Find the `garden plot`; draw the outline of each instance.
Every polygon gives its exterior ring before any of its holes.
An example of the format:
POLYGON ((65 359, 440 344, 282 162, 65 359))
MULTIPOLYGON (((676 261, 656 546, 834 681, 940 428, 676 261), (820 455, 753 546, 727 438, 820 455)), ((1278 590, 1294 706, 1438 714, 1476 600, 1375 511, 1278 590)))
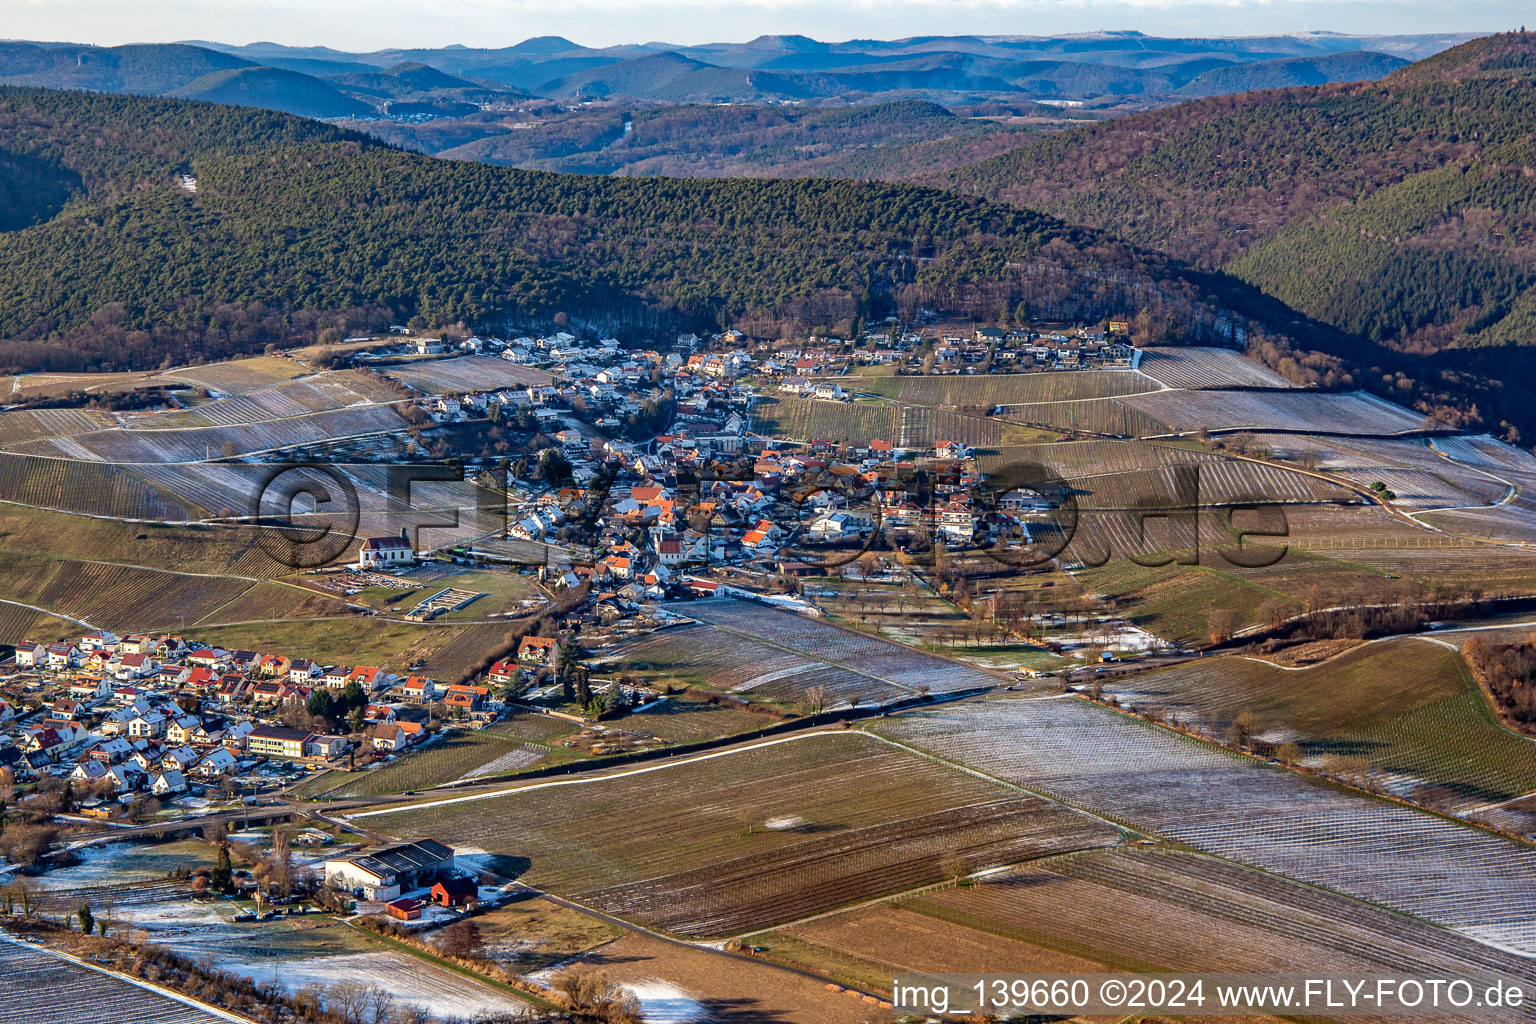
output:
POLYGON ((1494 725, 1458 653, 1430 640, 1403 638, 1362 645, 1316 666, 1290 670, 1243 657, 1210 658, 1105 684, 1104 689, 1137 709, 1154 708, 1219 735, 1244 713, 1254 719, 1253 732, 1274 742, 1296 741, 1314 764, 1332 752, 1362 757, 1391 790, 1408 797, 1422 784, 1446 789, 1443 802, 1463 809, 1508 800, 1536 789, 1536 744, 1494 725))
POLYGON ((1287 388, 1293 386, 1285 378, 1235 351, 1222 348, 1184 347, 1143 349, 1139 369, 1141 373, 1171 388, 1210 389, 1250 387, 1287 388))
MULTIPOLYGON (((899 908, 932 919, 959 924, 989 935, 1075 955, 1118 970, 1214 972, 1303 972, 1323 963, 1338 973, 1385 973, 1477 975, 1496 972, 1524 979, 1536 978, 1536 969, 1529 960, 1372 906, 1232 863, 1161 848, 1132 851, 1093 851, 984 877, 965 888, 944 888, 899 902, 899 908)), ((837 916, 823 922, 835 927, 837 916)))
POLYGON ((367 827, 399 834, 432 834, 447 842, 530 860, 525 880, 617 914, 690 936, 717 936, 764 928, 854 902, 929 884, 962 865, 969 870, 1115 842, 1117 831, 1098 821, 860 734, 815 733, 608 776, 534 784, 518 790, 363 814, 367 827))
POLYGON ((1422 812, 1329 788, 1081 701, 1059 698, 984 702, 904 715, 881 725, 881 731, 914 746, 1194 848, 1383 905, 1529 955, 1536 952, 1536 850, 1422 812))
POLYGON ((548 373, 498 358, 481 356, 467 356, 440 360, 422 361, 409 364, 380 367, 378 372, 400 381, 418 391, 433 395, 517 388, 547 384, 552 378, 548 373))
POLYGON ((835 626, 821 620, 776 609, 753 602, 734 600, 710 600, 670 606, 675 611, 756 640, 767 642, 808 657, 881 680, 911 692, 941 693, 1003 685, 1009 680, 992 673, 887 641, 835 626))
POLYGON ((0 1024, 119 1024, 125 1020, 141 1024, 201 1024, 238 1019, 143 988, 117 976, 91 968, 40 948, 0 935, 0 1024))
POLYGON ((1202 429, 1230 431, 1244 429, 1355 435, 1390 435, 1420 429, 1424 417, 1364 392, 1326 393, 1295 389, 1288 391, 1171 391, 1128 397, 1121 401, 1182 433, 1202 429))

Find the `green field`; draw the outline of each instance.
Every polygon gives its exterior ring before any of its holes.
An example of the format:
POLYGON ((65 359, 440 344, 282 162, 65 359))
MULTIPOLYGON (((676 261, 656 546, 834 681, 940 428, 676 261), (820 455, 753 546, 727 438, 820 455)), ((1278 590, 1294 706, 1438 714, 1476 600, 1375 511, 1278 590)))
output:
POLYGON ((1460 654, 1434 640, 1408 637, 1363 645, 1307 668, 1289 670, 1253 660, 1231 656, 1200 660, 1159 672, 1134 676, 1105 688, 1140 708, 1153 707, 1221 735, 1240 714, 1248 716, 1254 733, 1273 742, 1295 741, 1313 764, 1332 754, 1365 760, 1392 789, 1408 794, 1420 783, 1444 788, 1454 795, 1453 805, 1471 805, 1502 801, 1536 790, 1536 742, 1502 729, 1474 683, 1460 654))

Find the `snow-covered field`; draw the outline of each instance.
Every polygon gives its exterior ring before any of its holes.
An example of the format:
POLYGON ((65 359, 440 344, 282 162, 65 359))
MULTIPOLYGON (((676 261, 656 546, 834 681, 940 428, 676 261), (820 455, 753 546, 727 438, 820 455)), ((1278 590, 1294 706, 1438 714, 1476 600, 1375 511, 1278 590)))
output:
POLYGON ((530 1006, 515 997, 403 953, 380 951, 286 960, 279 963, 226 960, 219 966, 261 981, 276 979, 288 992, 314 985, 328 986, 343 982, 382 988, 397 1002, 412 1004, 440 1017, 467 1018, 495 1012, 522 1013, 530 1006))

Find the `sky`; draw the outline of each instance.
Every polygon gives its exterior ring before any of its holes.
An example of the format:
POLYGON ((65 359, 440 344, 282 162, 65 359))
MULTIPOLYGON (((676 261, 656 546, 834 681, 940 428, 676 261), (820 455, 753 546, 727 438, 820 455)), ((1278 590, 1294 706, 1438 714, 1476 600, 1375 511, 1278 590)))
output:
POLYGON ((0 0, 0 38, 69 41, 105 45, 202 39, 234 44, 264 41, 361 51, 395 47, 506 46, 535 35, 562 35, 587 46, 663 41, 681 45, 744 40, 766 33, 796 33, 827 41, 861 38, 895 39, 914 35, 995 34, 1050 35, 1106 29, 1133 29, 1156 35, 1231 36, 1321 30, 1355 34, 1494 31, 1536 21, 1530 0, 1399 0, 940 0, 677 0, 671 3, 621 0, 205 0, 0 0))

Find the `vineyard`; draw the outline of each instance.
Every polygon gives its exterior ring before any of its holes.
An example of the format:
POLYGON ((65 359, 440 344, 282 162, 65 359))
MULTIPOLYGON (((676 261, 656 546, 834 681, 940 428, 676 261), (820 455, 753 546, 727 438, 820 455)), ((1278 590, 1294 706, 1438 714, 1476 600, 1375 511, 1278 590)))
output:
POLYGON ((22 443, 11 446, 16 453, 125 464, 151 464, 191 462, 326 441, 355 435, 404 430, 405 422, 393 408, 376 405, 314 413, 255 424, 198 428, 138 429, 114 428, 22 443))
POLYGON ((441 360, 422 361, 409 364, 383 367, 379 372, 400 381, 418 391, 433 395, 517 388, 547 384, 551 379, 550 375, 540 370, 518 365, 503 359, 481 356, 468 356, 441 360))
POLYGON ((537 786, 499 796, 367 815, 367 826, 400 834, 432 834, 443 841, 531 859, 526 880, 610 912, 678 933, 713 937, 770 926, 847 904, 939 881, 949 860, 970 870, 1114 842, 1117 832, 1094 820, 860 735, 822 733, 618 776, 537 786))
MULTIPOLYGON (((509 774, 545 761, 554 753, 552 748, 536 740, 518 735, 520 719, 481 730, 456 730, 427 747, 375 768, 342 776, 340 784, 316 793, 330 799, 362 797, 425 789, 460 780, 499 774, 509 774)), ((553 723, 564 727, 539 738, 546 739, 574 730, 573 723, 555 719, 553 723)))
POLYGON ((1287 391, 1167 391, 1124 398, 1126 404, 1177 431, 1250 429, 1355 435, 1388 435, 1420 429, 1424 417, 1363 392, 1325 393, 1295 389, 1287 391))
POLYGON ((1286 379, 1237 352, 1220 348, 1174 347, 1144 349, 1139 368, 1141 373, 1171 388, 1212 389, 1251 387, 1285 388, 1293 386, 1286 379))
POLYGON ((1164 419, 1132 406, 1119 399, 1096 400, 1068 401, 1040 404, 1010 404, 998 406, 998 417, 1009 422, 1051 429, 1131 438, 1163 434, 1170 431, 1164 419))
POLYGON ((949 408, 988 408, 999 405, 1059 402, 1117 397, 1157 390, 1157 385, 1133 370, 1102 370, 970 375, 916 375, 861 379, 850 386, 909 404, 949 408))
POLYGON ((65 409, 42 409, 38 410, 15 410, 0 412, 0 445, 60 435, 101 429, 112 425, 112 420, 107 414, 89 410, 65 409))
POLYGON ((0 986, 0 1024, 115 1024, 130 1020, 138 1024, 208 1024, 229 1019, 145 989, 120 978, 70 961, 40 948, 0 936, 0 974, 5 980, 0 986))
POLYGON ((1083 702, 1056 699, 999 701, 904 715, 880 726, 881 731, 914 746, 1193 848, 1360 898, 1528 953, 1536 950, 1536 851, 1426 813, 1335 790, 1083 702))
POLYGON ((873 440, 896 440, 898 406, 880 403, 852 403, 769 396, 760 396, 754 400, 752 407, 752 428, 755 433, 796 440, 824 439, 843 443, 873 440))
MULTIPOLYGON (((654 684, 679 683, 735 692, 751 701, 801 705, 815 688, 825 692, 828 709, 856 701, 861 704, 881 703, 910 695, 910 690, 858 672, 831 665, 816 654, 803 654, 744 636, 730 630, 707 625, 680 631, 669 631, 651 639, 644 639, 615 650, 604 662, 636 671, 654 684)), ((689 605, 686 613, 691 615, 702 603, 689 605)))
POLYGON ((1508 488, 1495 474, 1440 455, 1424 440, 1363 438, 1340 439, 1314 438, 1303 435, 1282 435, 1266 438, 1277 457, 1294 461, 1305 458, 1312 460, 1317 469, 1344 478, 1363 490, 1381 482, 1393 495, 1392 501, 1397 507, 1412 510, 1486 504, 1502 499, 1508 488))
POLYGON ((184 383, 202 387, 216 394, 228 395, 239 394, 264 388, 301 375, 305 372, 302 366, 288 359, 268 357, 249 358, 171 370, 151 378, 152 383, 184 383))
POLYGON ((115 466, 0 453, 0 500, 41 508, 92 515, 165 521, 186 521, 190 516, 189 511, 166 492, 115 466))
POLYGON ((889 682, 907 690, 940 693, 1005 685, 1006 678, 905 646, 837 627, 818 619, 737 600, 699 601, 676 607, 682 613, 755 640, 766 641, 793 652, 860 674, 889 682))
POLYGON ((202 404, 187 412, 158 415, 149 419, 154 426, 188 425, 230 426, 376 404, 396 403, 403 400, 383 380, 366 371, 349 370, 328 372, 294 380, 202 404))
POLYGON ((1361 646, 1322 665, 1296 670, 1281 669, 1254 660, 1232 657, 1210 659, 1136 677, 1105 688, 1133 706, 1156 708, 1219 734, 1244 712, 1257 721, 1256 733, 1294 739, 1314 760, 1332 752, 1358 752, 1391 790, 1407 797, 1420 785, 1444 787, 1462 807, 1505 801, 1536 789, 1536 744, 1497 727, 1478 693, 1459 654, 1436 643, 1412 637, 1361 646))
POLYGON ((117 632, 134 629, 179 628, 250 589, 251 580, 185 574, 118 565, 0 552, 0 597, 35 606, 117 632))
POLYGON ((1003 437, 1004 425, 996 419, 946 409, 903 404, 898 410, 896 443, 900 446, 915 449, 932 447, 944 441, 955 440, 971 447, 988 447, 998 445, 1003 437))
POLYGON ((901 909, 995 936, 1081 957, 1114 970, 1216 972, 1303 972, 1323 962, 1342 973, 1404 972, 1428 975, 1508 971, 1518 977, 1534 977, 1529 961, 1389 912, 1277 877, 1197 855, 1150 849, 1138 851, 1091 851, 993 875, 962 888, 946 888, 897 903, 901 909))

